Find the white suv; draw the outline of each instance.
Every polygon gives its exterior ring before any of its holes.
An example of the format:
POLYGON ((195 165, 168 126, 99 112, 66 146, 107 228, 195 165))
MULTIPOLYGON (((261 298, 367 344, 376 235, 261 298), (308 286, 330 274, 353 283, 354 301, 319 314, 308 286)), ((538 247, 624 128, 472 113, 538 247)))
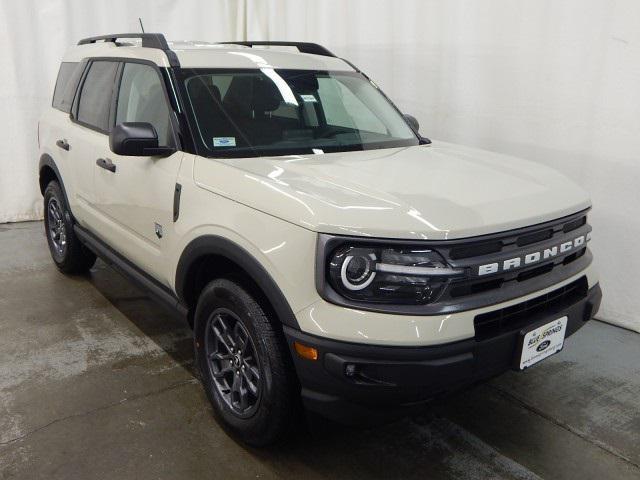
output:
POLYGON ((522 370, 560 350, 566 339, 594 315, 602 298, 589 249, 588 195, 562 175, 539 164, 426 139, 419 134, 416 119, 403 115, 373 82, 351 64, 316 44, 276 42, 168 43, 161 34, 116 34, 82 40, 66 54, 59 71, 52 104, 39 122, 39 182, 44 195, 46 233, 54 263, 66 274, 89 271, 98 255, 167 306, 185 316, 193 327, 195 351, 204 387, 222 424, 246 442, 257 445, 270 443, 287 431, 298 405, 325 416, 353 423, 407 413, 438 396, 512 368, 522 370))

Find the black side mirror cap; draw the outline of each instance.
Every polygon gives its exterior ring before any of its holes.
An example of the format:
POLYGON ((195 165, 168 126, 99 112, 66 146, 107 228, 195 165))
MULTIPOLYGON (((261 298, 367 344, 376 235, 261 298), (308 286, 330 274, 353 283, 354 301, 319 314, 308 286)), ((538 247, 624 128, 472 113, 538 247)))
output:
POLYGON ((175 148, 167 146, 161 146, 153 148, 145 148, 143 151, 143 156, 168 156, 176 152, 175 148))
POLYGON ((145 122, 125 122, 116 125, 112 130, 109 136, 110 149, 116 154, 126 156, 160 156, 172 154, 176 149, 158 146, 158 136, 156 131, 152 124, 145 122))
POLYGON ((430 139, 422 136, 419 133, 419 128, 420 126, 418 120, 414 116, 407 114, 403 114, 405 119, 410 126, 419 137, 419 142, 421 145, 430 144, 432 143, 430 139))
POLYGON ((414 131, 416 133, 420 132, 419 131, 420 126, 418 120, 413 116, 408 114, 404 114, 404 117, 407 122, 414 131))

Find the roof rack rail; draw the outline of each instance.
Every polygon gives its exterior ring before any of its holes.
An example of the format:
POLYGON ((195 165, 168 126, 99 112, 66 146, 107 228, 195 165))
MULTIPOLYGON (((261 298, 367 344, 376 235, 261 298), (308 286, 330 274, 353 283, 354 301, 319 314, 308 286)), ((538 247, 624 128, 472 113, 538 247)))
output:
POLYGON ((236 41, 234 42, 218 42, 221 44, 231 44, 247 46, 251 47, 256 46, 287 46, 296 47, 299 52, 324 56, 337 57, 333 53, 324 47, 316 43, 302 42, 272 41, 236 41))
POLYGON ((117 45, 117 39, 141 39, 141 46, 147 48, 153 48, 161 50, 168 56, 169 64, 173 67, 180 67, 176 54, 170 48, 163 34, 159 33, 123 33, 121 34, 112 34, 90 37, 82 39, 77 44, 79 45, 93 44, 99 41, 111 42, 117 45))

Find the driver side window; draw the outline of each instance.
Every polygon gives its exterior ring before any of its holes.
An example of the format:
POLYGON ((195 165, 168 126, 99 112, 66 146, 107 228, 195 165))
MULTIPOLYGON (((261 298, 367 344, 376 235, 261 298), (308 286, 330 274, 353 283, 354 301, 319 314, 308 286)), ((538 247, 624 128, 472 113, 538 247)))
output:
POLYGON ((159 75, 155 69, 148 65, 136 63, 125 63, 121 79, 116 110, 116 124, 127 122, 147 122, 152 124, 158 133, 159 146, 173 146, 173 138, 171 133, 170 112, 159 75))

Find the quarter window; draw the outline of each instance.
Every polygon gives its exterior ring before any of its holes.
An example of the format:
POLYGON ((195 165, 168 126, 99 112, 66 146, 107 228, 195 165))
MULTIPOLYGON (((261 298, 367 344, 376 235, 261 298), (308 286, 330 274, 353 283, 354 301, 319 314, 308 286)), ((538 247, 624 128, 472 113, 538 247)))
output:
POLYGON ((55 87, 52 105, 55 108, 67 113, 69 113, 73 99, 82 71, 78 62, 63 62, 60 67, 55 87))
POLYGON ((109 130, 109 116, 112 93, 112 89, 118 64, 116 62, 104 61, 93 61, 90 66, 83 85, 79 100, 77 116, 78 121, 89 125, 105 132, 109 130))
POLYGON ((166 146, 172 143, 170 131, 170 111, 166 99, 162 83, 157 71, 152 66, 136 63, 125 63, 119 90, 116 114, 116 124, 127 122, 143 122, 152 123, 158 134, 159 145, 166 146))

